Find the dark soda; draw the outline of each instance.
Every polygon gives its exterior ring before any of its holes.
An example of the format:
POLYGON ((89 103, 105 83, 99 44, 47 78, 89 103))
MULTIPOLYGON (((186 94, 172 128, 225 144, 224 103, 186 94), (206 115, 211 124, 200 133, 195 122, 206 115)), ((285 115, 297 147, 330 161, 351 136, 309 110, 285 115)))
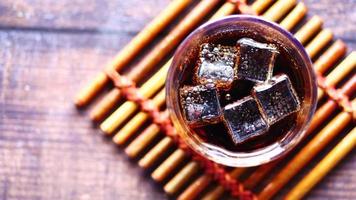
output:
MULTIPOLYGON (((236 46, 237 41, 242 38, 250 38, 258 42, 272 44, 278 49, 279 53, 275 60, 273 71, 273 76, 280 74, 284 74, 288 76, 291 82, 300 102, 302 102, 304 97, 302 75, 298 67, 299 67, 288 49, 282 44, 276 42, 271 38, 266 38, 255 32, 246 30, 234 31, 226 30, 207 36, 201 40, 201 44, 197 44, 195 49, 190 49, 187 65, 183 69, 183 74, 180 78, 179 89, 187 85, 196 85, 194 74, 199 60, 200 46, 205 43, 217 45, 236 46)), ((271 125, 266 133, 248 140, 247 141, 237 145, 233 142, 230 135, 228 134, 227 129, 223 122, 213 123, 203 126, 189 126, 190 131, 200 136, 204 141, 221 147, 231 151, 248 152, 274 143, 280 139, 294 127, 297 121, 298 112, 294 112, 286 117, 271 125)), ((248 80, 235 80, 232 85, 230 90, 220 90, 219 94, 220 102, 220 106, 223 107, 250 95, 256 83, 248 80)))

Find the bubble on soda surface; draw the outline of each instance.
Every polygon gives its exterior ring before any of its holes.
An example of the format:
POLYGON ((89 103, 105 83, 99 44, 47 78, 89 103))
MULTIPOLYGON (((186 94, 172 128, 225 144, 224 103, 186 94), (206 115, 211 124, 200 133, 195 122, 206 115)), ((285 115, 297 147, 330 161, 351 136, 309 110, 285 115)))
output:
POLYGON ((198 85, 196 86, 183 86, 180 90, 180 100, 181 106, 183 110, 185 121, 190 125, 195 126, 199 126, 211 123, 215 123, 219 122, 222 114, 221 108, 220 106, 218 93, 216 88, 211 85, 210 86, 202 85, 198 85))
POLYGON ((247 80, 255 82, 264 82, 272 77, 275 60, 279 52, 276 46, 272 44, 262 43, 256 41, 250 38, 242 38, 237 41, 237 46, 238 52, 236 74, 237 78, 240 79, 247 80))
POLYGON ((227 93, 226 95, 225 93, 225 99, 226 101, 230 101, 232 97, 231 98, 231 94, 227 93))
POLYGON ((256 101, 253 97, 249 96, 230 104, 226 105, 223 111, 224 115, 224 123, 226 126, 233 142, 236 145, 243 143, 246 141, 261 135, 267 132, 269 127, 262 114, 261 114, 256 101))
POLYGON ((270 81, 260 84, 256 85, 253 90, 253 94, 255 98, 259 104, 266 117, 268 122, 270 125, 275 123, 289 115, 296 112, 300 109, 300 101, 290 81, 288 75, 283 74, 272 77, 270 81))
POLYGON ((237 53, 237 48, 233 46, 225 46, 218 44, 217 45, 208 43, 201 44, 199 59, 195 75, 195 81, 200 84, 204 84, 209 82, 213 82, 218 88, 225 88, 223 89, 229 88, 234 80, 235 74, 235 64, 237 53))
POLYGON ((238 100, 250 95, 253 87, 255 84, 254 82, 243 80, 235 80, 233 84, 229 90, 220 90, 219 93, 224 98, 220 98, 220 102, 222 106, 224 106, 238 100))

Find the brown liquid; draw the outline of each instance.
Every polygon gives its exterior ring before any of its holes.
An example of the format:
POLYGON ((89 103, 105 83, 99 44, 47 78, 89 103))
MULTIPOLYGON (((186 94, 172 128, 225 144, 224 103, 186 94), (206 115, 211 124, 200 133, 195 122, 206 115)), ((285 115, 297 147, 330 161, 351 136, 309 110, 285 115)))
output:
MULTIPOLYGON (((179 88, 185 85, 196 85, 193 82, 193 75, 195 71, 195 67, 199 56, 199 48, 202 43, 209 43, 234 46, 239 38, 248 37, 260 42, 265 43, 271 43, 276 45, 280 53, 276 59, 273 71, 273 75, 284 73, 291 79, 292 84, 298 95, 300 102, 303 102, 304 97, 302 75, 298 69, 298 65, 295 61, 293 55, 289 55, 288 48, 271 40, 269 40, 255 33, 244 30, 238 31, 228 31, 223 31, 202 39, 201 44, 197 44, 195 49, 191 49, 189 53, 188 65, 184 66, 179 88)), ((233 151, 246 152, 272 144, 280 139, 290 130, 291 130, 296 122, 298 113, 294 113, 276 123, 270 127, 267 133, 249 140, 242 144, 236 145, 232 142, 226 128, 222 122, 197 128, 190 127, 191 131, 199 135, 204 141, 233 151)), ((236 80, 230 92, 220 91, 220 102, 222 107, 228 104, 236 101, 246 96, 250 95, 254 83, 249 81, 236 80), (229 94, 230 98, 225 98, 225 94, 229 94)))

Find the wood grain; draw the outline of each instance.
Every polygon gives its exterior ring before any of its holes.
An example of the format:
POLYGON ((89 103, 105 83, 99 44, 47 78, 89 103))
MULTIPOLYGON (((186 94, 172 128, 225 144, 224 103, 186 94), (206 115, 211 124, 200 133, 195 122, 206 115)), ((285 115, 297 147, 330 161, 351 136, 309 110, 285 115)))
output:
MULTIPOLYGON (((88 119, 86 111, 79 111, 74 108, 72 100, 78 90, 94 75, 102 69, 103 65, 161 10, 168 4, 169 0, 147 0, 144 4, 138 0, 118 0, 114 1, 106 0, 43 1, 39 0, 25 1, 1 0, 0 5, 0 180, 0 199, 8 200, 47 199, 78 199, 82 200, 97 199, 167 199, 161 186, 153 182, 150 176, 124 155, 123 149, 118 149, 110 139, 104 138, 88 119)), ((321 0, 304 0, 309 13, 321 16, 324 20, 324 27, 329 28, 335 33, 335 37, 343 39, 350 49, 356 50, 356 39, 354 35, 356 31, 356 2, 352 0, 333 1, 321 0)), ((355 173, 356 163, 355 154, 350 154, 306 197, 310 199, 356 199, 356 178, 355 173)), ((280 194, 283 195, 294 184, 295 180, 280 194)), ((304 174, 309 170, 303 170, 304 174)))

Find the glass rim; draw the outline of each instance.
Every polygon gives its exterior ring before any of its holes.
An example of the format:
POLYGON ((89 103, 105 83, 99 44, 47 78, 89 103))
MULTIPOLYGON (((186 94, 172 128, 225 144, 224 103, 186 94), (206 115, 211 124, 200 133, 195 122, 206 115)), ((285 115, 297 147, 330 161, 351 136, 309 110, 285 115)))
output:
MULTIPOLYGON (((300 142, 305 135, 306 129, 309 125, 313 114, 316 108, 316 98, 317 88, 315 74, 312 67, 312 63, 302 44, 289 32, 274 22, 267 21, 259 17, 247 15, 233 15, 208 22, 202 25, 189 34, 177 49, 175 53, 171 66, 169 69, 166 84, 167 106, 174 125, 180 135, 185 136, 184 140, 188 145, 192 149, 199 154, 215 162, 225 165, 235 167, 248 167, 260 165, 271 161, 286 154, 287 153, 300 142), (174 82, 172 74, 174 70, 173 68, 179 59, 176 55, 180 53, 186 49, 190 41, 195 35, 204 30, 212 29, 218 24, 232 23, 238 21, 242 21, 260 24, 260 25, 269 27, 275 30, 285 37, 293 46, 300 56, 306 70, 310 87, 311 100, 310 102, 308 115, 305 120, 304 120, 298 133, 292 138, 293 142, 288 142, 282 147, 280 143, 284 141, 274 143, 265 147, 256 150, 251 152, 236 152, 204 142, 204 147, 197 141, 197 137, 191 137, 187 135, 187 131, 190 132, 186 124, 184 125, 178 122, 179 118, 174 108, 173 97, 168 97, 171 91, 170 84, 174 82), (215 150, 216 154, 212 154, 215 150), (185 138, 190 137, 189 140, 185 138)), ((287 136, 290 131, 282 139, 288 139, 287 136)))

